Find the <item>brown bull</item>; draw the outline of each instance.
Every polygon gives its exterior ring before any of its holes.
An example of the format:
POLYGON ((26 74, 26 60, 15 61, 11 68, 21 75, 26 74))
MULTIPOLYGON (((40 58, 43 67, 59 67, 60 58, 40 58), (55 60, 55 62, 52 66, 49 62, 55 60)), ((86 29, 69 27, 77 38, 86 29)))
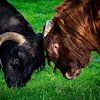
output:
POLYGON ((54 61, 56 67, 60 70, 64 77, 69 78, 67 79, 72 79, 76 76, 79 75, 81 68, 82 68, 89 62, 90 56, 91 51, 98 51, 96 52, 100 53, 100 0, 65 0, 64 3, 59 6, 56 7, 57 14, 54 16, 52 20, 47 21, 43 32, 44 34, 44 47, 47 53, 48 60, 51 61, 51 60, 54 61))

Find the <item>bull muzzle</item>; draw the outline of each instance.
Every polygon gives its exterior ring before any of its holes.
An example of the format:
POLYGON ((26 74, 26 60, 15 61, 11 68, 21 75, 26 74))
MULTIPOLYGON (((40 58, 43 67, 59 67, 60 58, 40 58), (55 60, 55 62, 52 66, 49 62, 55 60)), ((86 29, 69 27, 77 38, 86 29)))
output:
POLYGON ((70 80, 74 79, 74 78, 80 74, 80 69, 78 69, 74 72, 66 72, 64 76, 66 78, 70 80))

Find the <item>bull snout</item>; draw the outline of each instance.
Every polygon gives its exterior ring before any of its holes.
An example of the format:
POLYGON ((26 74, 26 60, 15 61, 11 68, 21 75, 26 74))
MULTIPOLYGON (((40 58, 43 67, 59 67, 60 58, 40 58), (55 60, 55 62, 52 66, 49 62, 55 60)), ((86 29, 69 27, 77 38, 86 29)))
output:
POLYGON ((64 76, 66 78, 70 80, 74 79, 74 78, 80 74, 80 69, 78 69, 74 72, 66 72, 64 76))

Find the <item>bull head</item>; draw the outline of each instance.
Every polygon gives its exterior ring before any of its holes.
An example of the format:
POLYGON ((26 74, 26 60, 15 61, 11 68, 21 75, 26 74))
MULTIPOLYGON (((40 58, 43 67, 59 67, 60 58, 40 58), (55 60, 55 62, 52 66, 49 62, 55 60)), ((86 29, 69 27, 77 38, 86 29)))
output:
POLYGON ((14 86, 15 87, 20 87, 26 84, 26 83, 31 77, 33 71, 37 69, 40 70, 42 70, 44 67, 44 55, 42 47, 42 40, 43 40, 41 36, 43 35, 39 34, 38 34, 33 41, 33 42, 31 41, 30 43, 30 40, 26 39, 26 37, 18 33, 12 32, 7 32, 0 35, 0 58, 2 63, 3 68, 2 66, 2 68, 4 73, 4 76, 6 80, 8 87, 14 86), (1 54, 1 52, 2 52, 4 53, 1 54), (9 40, 11 41, 8 41, 9 40), (9 42, 6 42, 7 41, 9 42), (6 47, 7 46, 9 47, 6 47))
MULTIPOLYGON (((78 75, 80 74, 80 69, 86 65, 84 64, 87 64, 89 60, 90 56, 88 55, 91 53, 86 50, 81 51, 77 46, 72 39, 70 34, 67 34, 66 30, 64 30, 64 21, 61 19, 57 21, 56 22, 53 18, 53 20, 47 21, 47 22, 43 31, 44 35, 44 47, 47 53, 47 55, 48 59, 54 61, 55 65, 58 69, 60 69, 61 72, 65 78, 69 79, 73 79, 78 75), (65 34, 67 35, 64 35, 65 34)), ((78 45, 83 45, 80 41, 80 44, 78 45)), ((82 48, 84 48, 83 46, 82 48)))

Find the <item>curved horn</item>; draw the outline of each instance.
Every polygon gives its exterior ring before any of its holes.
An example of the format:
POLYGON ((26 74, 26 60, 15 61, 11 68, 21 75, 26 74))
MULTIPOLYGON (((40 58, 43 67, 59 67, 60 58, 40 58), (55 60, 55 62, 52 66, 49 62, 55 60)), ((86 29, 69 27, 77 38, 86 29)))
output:
POLYGON ((48 20, 46 23, 45 27, 43 31, 44 35, 42 36, 46 37, 54 25, 53 21, 52 20, 48 20))
POLYGON ((18 33, 12 32, 7 32, 0 35, 0 47, 2 43, 8 40, 11 40, 17 43, 19 44, 17 45, 23 45, 21 44, 25 43, 26 40, 24 36, 18 33))

